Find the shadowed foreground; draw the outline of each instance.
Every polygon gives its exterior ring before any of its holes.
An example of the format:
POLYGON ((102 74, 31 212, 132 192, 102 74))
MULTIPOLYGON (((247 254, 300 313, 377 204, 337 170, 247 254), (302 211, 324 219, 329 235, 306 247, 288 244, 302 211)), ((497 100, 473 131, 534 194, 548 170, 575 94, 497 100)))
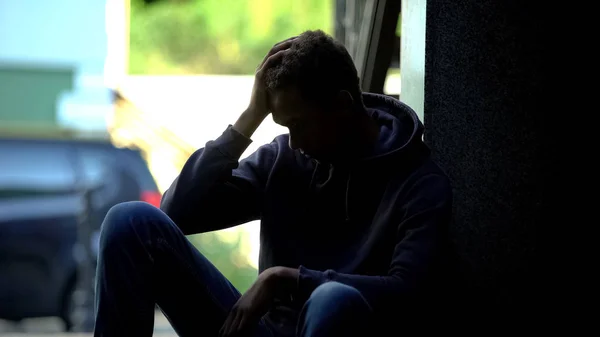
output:
MULTIPOLYGON (((2 320, 0 320, 0 335, 3 337, 85 337, 91 337, 93 334, 79 333, 67 333, 61 332, 62 326, 62 322, 57 318, 42 318, 38 319, 30 319, 26 320, 19 326, 13 324, 2 320)), ((154 336, 161 337, 175 337, 177 336, 170 326, 169 322, 165 318, 160 311, 157 311, 155 318, 155 331, 154 336)))

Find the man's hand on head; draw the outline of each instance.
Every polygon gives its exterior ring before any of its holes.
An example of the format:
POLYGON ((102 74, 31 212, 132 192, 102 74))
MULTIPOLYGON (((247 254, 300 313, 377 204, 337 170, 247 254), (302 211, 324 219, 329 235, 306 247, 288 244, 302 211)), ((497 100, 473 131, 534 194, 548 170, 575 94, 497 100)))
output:
POLYGON ((257 68, 249 106, 241 115, 233 126, 234 129, 246 137, 250 138, 255 131, 269 113, 270 112, 268 94, 265 83, 265 75, 267 70, 280 62, 283 56, 291 46, 296 37, 292 37, 274 45, 257 68))

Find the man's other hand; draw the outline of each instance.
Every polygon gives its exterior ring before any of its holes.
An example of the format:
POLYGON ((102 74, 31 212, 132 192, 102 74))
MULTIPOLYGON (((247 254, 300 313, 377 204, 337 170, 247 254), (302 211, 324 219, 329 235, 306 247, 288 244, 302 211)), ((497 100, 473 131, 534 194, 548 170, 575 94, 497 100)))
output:
POLYGON ((266 270, 260 274, 257 280, 240 298, 231 310, 223 326, 220 331, 220 336, 238 336, 249 328, 257 324, 262 316, 268 311, 276 296, 277 289, 275 269, 271 268, 266 270))

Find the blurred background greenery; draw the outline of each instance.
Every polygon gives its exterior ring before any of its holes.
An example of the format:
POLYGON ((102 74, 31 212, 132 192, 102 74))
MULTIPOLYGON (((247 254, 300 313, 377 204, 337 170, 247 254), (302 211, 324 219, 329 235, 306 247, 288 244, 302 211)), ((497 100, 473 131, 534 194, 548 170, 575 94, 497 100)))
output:
POLYGON ((243 231, 230 231, 231 235, 226 237, 221 236, 214 232, 193 235, 188 237, 197 249, 217 267, 223 274, 240 292, 244 292, 252 285, 258 274, 256 268, 248 262, 247 253, 243 248, 243 241, 248 239, 243 231))
POLYGON ((334 11, 334 0, 152 0, 131 0, 129 74, 234 74, 238 75, 252 74, 264 55, 274 43, 309 29, 321 29, 329 33, 333 33, 334 11))
MULTIPOLYGON (((266 53, 274 43, 309 29, 320 29, 333 34, 335 0, 131 0, 130 11, 129 75, 206 75, 210 74, 251 75, 266 53)), ((241 292, 245 291, 257 278, 257 269, 248 260, 248 250, 243 244, 248 241, 248 231, 227 231, 226 235, 220 231, 190 236, 192 242, 241 292)))

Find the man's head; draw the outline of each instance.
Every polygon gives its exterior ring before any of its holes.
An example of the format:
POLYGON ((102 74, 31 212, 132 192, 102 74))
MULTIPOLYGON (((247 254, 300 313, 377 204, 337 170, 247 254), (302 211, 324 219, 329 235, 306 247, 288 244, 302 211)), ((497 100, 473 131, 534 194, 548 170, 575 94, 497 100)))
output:
POLYGON ((295 39, 278 64, 266 70, 265 79, 270 101, 270 106, 275 122, 288 128, 290 133, 290 146, 318 159, 329 159, 339 148, 347 130, 347 125, 357 111, 364 110, 357 71, 351 57, 344 46, 320 30, 305 32, 295 39))

